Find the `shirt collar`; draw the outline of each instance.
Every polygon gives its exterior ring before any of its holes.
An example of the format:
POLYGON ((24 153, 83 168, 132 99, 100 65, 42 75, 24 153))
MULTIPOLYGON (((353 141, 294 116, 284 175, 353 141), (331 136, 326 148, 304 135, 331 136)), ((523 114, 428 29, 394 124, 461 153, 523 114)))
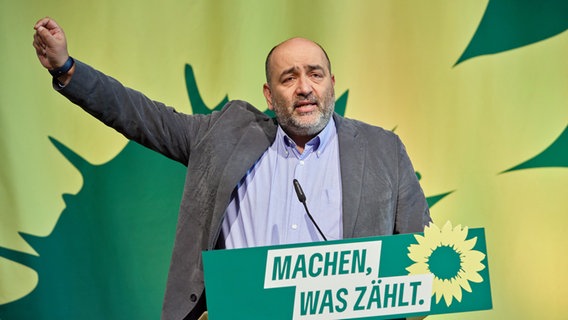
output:
POLYGON ((296 144, 284 131, 279 124, 278 127, 275 143, 277 144, 277 150, 280 155, 286 158, 293 154, 300 159, 303 159, 313 152, 319 158, 325 151, 330 142, 337 134, 335 122, 332 116, 328 123, 318 135, 307 142, 303 153, 300 155, 296 147, 296 144))

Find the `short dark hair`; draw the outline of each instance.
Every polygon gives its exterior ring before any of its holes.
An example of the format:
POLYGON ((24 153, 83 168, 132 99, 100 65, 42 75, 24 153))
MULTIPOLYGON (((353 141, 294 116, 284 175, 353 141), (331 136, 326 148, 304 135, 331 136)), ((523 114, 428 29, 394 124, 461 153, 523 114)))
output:
MULTIPOLYGON (((270 77, 271 75, 269 66, 270 60, 274 51, 281 45, 288 40, 282 42, 271 49, 268 54, 265 61, 265 70, 266 80, 269 85, 270 83, 270 77)), ((331 75, 331 63, 328 55, 324 48, 318 43, 313 41, 311 41, 315 44, 321 49, 325 56, 327 62, 327 66, 330 73, 331 75)))

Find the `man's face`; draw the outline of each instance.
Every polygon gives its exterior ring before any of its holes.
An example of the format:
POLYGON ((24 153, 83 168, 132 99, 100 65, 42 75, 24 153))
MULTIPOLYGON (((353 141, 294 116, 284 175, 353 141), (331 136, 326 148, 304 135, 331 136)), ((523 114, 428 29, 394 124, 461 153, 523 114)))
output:
POLYGON ((333 113, 335 100, 334 91, 334 77, 331 75, 325 55, 318 45, 306 39, 295 38, 285 42, 275 49, 269 61, 270 75, 270 82, 264 85, 264 93, 270 110, 275 112, 278 122, 289 135, 293 136, 309 137, 317 135, 327 124, 333 113))

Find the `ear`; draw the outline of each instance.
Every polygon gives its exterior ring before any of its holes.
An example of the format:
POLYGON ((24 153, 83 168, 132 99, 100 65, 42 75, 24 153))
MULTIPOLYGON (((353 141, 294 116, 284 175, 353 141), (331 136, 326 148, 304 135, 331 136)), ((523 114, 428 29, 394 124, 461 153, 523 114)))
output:
POLYGON ((335 84, 335 78, 333 74, 331 76, 332 85, 334 86, 335 84))
POLYGON ((274 109, 272 102, 271 90, 268 84, 266 82, 263 86, 263 93, 265 97, 268 107, 269 110, 273 111, 274 109))

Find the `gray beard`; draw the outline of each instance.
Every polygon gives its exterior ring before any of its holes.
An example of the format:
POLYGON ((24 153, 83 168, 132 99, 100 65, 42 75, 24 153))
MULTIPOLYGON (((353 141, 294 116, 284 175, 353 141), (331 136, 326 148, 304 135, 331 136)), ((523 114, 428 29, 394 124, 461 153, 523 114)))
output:
POLYGON ((332 105, 325 108, 318 113, 318 118, 315 124, 305 124, 299 121, 294 117, 288 117, 277 111, 282 109, 276 107, 274 111, 275 112, 277 120, 280 125, 287 133, 296 135, 301 136, 314 136, 318 134, 325 128, 332 116, 334 109, 334 103, 332 98, 332 105))

